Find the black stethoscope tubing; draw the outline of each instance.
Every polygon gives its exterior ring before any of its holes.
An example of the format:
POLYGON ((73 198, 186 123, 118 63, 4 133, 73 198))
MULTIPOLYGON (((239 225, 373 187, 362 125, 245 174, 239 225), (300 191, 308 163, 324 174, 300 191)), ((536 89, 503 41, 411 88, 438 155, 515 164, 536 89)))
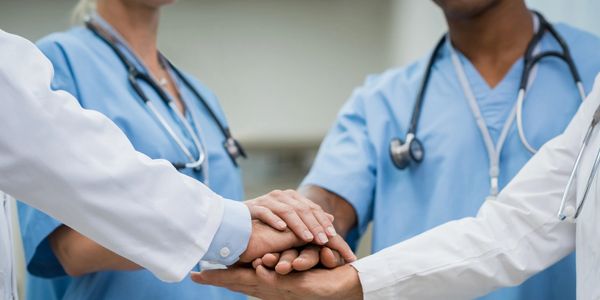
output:
MULTIPOLYGON (((129 61, 123 52, 119 50, 115 44, 107 37, 102 34, 96 25, 89 21, 85 23, 87 28, 110 47, 124 65, 128 72, 128 81, 134 90, 145 104, 151 103, 149 99, 138 83, 138 79, 147 83, 158 95, 165 104, 170 105, 172 100, 160 86, 156 83, 154 79, 144 72, 140 72, 133 63, 129 61)), ((205 99, 185 76, 168 60, 163 55, 159 54, 161 58, 165 61, 173 72, 193 94, 206 109, 211 117, 215 122, 225 138, 223 145, 234 165, 238 167, 237 158, 241 157, 246 158, 246 153, 242 146, 232 135, 230 129, 223 124, 217 116, 215 112, 210 106, 205 99)), ((186 168, 186 163, 176 163, 170 162, 178 169, 182 169, 186 168)), ((201 148, 197 151, 203 151, 201 148)))
MULTIPOLYGON (((549 57, 555 57, 565 62, 582 98, 584 97, 582 87, 581 78, 570 52, 568 45, 552 25, 538 12, 533 11, 540 23, 540 28, 534 35, 528 45, 524 57, 524 67, 521 76, 519 86, 519 91, 525 93, 530 75, 535 66, 543 59, 549 57), (546 32, 550 33, 557 42, 562 51, 547 51, 533 55, 535 48, 540 42, 546 32)), ((428 85, 437 56, 444 45, 448 34, 445 34, 437 43, 429 59, 418 91, 409 126, 405 139, 395 138, 391 140, 389 149, 392 162, 395 167, 402 170, 408 167, 412 163, 419 163, 423 160, 425 151, 424 147, 416 136, 418 124, 428 85)))

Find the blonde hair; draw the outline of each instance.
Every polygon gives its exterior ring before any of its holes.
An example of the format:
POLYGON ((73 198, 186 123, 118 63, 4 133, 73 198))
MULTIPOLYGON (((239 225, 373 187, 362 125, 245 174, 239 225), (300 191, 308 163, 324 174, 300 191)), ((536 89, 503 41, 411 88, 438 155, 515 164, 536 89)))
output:
POLYGON ((71 18, 72 23, 74 24, 78 24, 83 22, 96 8, 96 0, 79 0, 79 1, 73 10, 71 18))

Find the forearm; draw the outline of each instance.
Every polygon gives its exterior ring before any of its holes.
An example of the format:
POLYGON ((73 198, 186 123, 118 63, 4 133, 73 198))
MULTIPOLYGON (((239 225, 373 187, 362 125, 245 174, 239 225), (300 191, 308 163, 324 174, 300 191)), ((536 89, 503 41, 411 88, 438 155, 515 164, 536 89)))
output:
POLYGON ((53 232, 49 237, 49 242, 54 253, 68 275, 73 276, 80 276, 91 273, 112 270, 132 270, 141 269, 138 265, 121 256, 118 255, 72 229, 63 225, 53 232))
POLYGON ((314 185, 307 185, 299 188, 299 192, 319 206, 328 213, 332 214, 335 218, 333 223, 336 230, 343 238, 357 223, 357 215, 351 204, 336 194, 314 185))

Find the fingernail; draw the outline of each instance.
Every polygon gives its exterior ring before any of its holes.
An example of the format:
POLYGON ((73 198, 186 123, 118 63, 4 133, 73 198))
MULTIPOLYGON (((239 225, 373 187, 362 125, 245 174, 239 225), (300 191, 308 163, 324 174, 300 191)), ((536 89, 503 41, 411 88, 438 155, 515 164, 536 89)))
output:
POLYGON ((282 229, 284 229, 288 226, 287 225, 286 223, 282 221, 278 221, 277 224, 278 227, 282 229))
POLYGON ((323 232, 319 232, 318 234, 318 238, 320 242, 324 244, 328 242, 328 238, 326 236, 323 232))
POLYGON ((313 239, 314 237, 309 231, 305 231, 304 234, 304 238, 309 241, 313 239))
POLYGON ((326 227, 328 228, 326 229, 329 235, 333 237, 337 235, 337 234, 333 226, 328 226, 330 227, 326 227))

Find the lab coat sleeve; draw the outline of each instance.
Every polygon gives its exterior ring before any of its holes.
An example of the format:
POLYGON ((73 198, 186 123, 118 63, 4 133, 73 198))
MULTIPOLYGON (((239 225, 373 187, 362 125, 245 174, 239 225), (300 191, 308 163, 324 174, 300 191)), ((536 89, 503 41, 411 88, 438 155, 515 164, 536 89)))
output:
POLYGON ((442 225, 416 237, 385 249, 378 253, 354 263, 354 267, 358 270, 360 279, 366 299, 470 299, 488 293, 499 287, 518 285, 532 275, 550 266, 574 250, 575 240, 575 227, 573 223, 559 221, 556 215, 565 186, 582 141, 593 114, 600 101, 600 85, 597 77, 595 87, 563 134, 548 142, 524 167, 500 194, 497 201, 486 201, 475 218, 467 218, 442 225))
MULTIPOLYGON (((46 214, 19 201, 18 209, 20 230, 22 238, 25 260, 28 272, 35 276, 44 277, 53 277, 66 276, 67 274, 55 255, 49 243, 49 235, 62 225, 62 223, 46 214)), ((63 90, 80 99, 78 91, 71 68, 71 64, 67 61, 63 47, 55 41, 45 39, 37 45, 41 52, 51 61, 54 71, 51 86, 52 90, 63 90)))
MULTIPOLYGON (((197 181, 179 173, 167 161, 153 160, 135 151, 128 140, 119 129, 102 114, 82 109, 71 95, 63 91, 52 91, 49 86, 53 75, 51 64, 30 41, 0 31, 0 167, 0 189, 45 212, 118 254, 127 258, 151 271, 163 281, 180 281, 204 255, 221 223, 224 209, 224 200, 197 181)), ((251 225, 248 219, 240 222, 245 229, 251 225)))

